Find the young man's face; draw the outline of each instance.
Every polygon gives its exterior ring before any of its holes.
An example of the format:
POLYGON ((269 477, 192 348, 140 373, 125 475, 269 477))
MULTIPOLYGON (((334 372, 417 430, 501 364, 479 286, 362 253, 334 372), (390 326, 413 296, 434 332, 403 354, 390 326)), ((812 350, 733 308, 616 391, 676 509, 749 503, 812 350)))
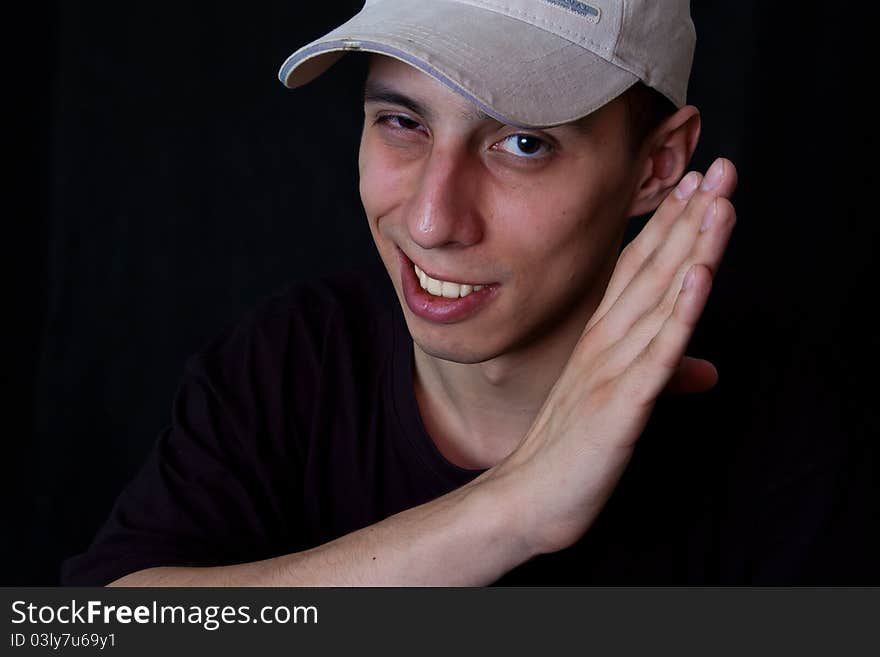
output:
POLYGON ((517 129, 474 114, 475 106, 426 74, 393 58, 373 56, 367 83, 364 125, 359 156, 360 192, 373 237, 396 290, 413 340, 429 355, 462 363, 480 362, 547 344, 578 327, 578 335, 600 300, 617 255, 636 183, 632 155, 626 140, 626 107, 620 98, 577 123, 544 130, 517 129), (428 283, 438 296, 422 289, 412 264, 439 280, 486 287, 463 297, 469 288, 428 283), (416 102, 421 112, 388 99, 388 91, 416 102))

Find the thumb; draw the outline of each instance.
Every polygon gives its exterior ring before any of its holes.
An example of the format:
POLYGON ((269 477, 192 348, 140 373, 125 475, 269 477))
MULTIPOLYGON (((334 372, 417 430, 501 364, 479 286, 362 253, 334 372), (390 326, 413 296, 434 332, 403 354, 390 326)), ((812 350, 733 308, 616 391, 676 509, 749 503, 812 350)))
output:
POLYGON ((664 392, 672 394, 689 394, 706 392, 715 386, 719 378, 717 370, 713 364, 706 360, 684 356, 681 361, 677 370, 665 387, 664 392))

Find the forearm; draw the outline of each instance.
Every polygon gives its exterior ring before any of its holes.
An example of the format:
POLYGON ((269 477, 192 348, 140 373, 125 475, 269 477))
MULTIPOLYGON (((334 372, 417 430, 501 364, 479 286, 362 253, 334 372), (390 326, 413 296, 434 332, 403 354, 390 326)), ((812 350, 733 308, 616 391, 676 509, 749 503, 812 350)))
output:
POLYGON ((111 586, 416 586, 460 586, 489 584, 505 573, 533 556, 519 522, 516 508, 503 481, 483 477, 476 481, 428 503, 399 513, 382 521, 312 549, 261 561, 228 566, 199 568, 161 567, 142 570, 116 580, 111 586))

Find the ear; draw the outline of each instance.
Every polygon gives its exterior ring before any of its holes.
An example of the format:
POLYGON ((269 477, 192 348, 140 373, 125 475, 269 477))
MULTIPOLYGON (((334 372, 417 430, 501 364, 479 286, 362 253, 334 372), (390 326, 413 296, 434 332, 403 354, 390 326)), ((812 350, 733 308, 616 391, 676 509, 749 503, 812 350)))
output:
POLYGON ((701 128, 701 120, 699 112, 695 106, 684 106, 666 119, 648 136, 638 155, 637 164, 639 171, 637 185, 629 211, 629 216, 637 216, 649 213, 656 209, 684 174, 696 148, 701 128))

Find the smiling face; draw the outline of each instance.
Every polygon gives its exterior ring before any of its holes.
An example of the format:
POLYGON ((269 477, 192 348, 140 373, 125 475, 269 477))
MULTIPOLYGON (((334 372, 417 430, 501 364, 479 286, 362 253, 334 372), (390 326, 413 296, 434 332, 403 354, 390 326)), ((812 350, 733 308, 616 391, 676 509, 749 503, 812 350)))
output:
POLYGON ((626 139, 626 109, 620 97, 579 122, 542 130, 513 128, 480 114, 472 104, 431 77, 406 64, 385 56, 372 56, 366 88, 364 124, 359 155, 360 193, 372 235, 393 283, 414 341, 426 354, 461 363, 481 362, 507 355, 535 351, 565 339, 573 345, 600 299, 616 259, 638 180, 626 139), (414 265, 429 276, 421 286, 414 265))

